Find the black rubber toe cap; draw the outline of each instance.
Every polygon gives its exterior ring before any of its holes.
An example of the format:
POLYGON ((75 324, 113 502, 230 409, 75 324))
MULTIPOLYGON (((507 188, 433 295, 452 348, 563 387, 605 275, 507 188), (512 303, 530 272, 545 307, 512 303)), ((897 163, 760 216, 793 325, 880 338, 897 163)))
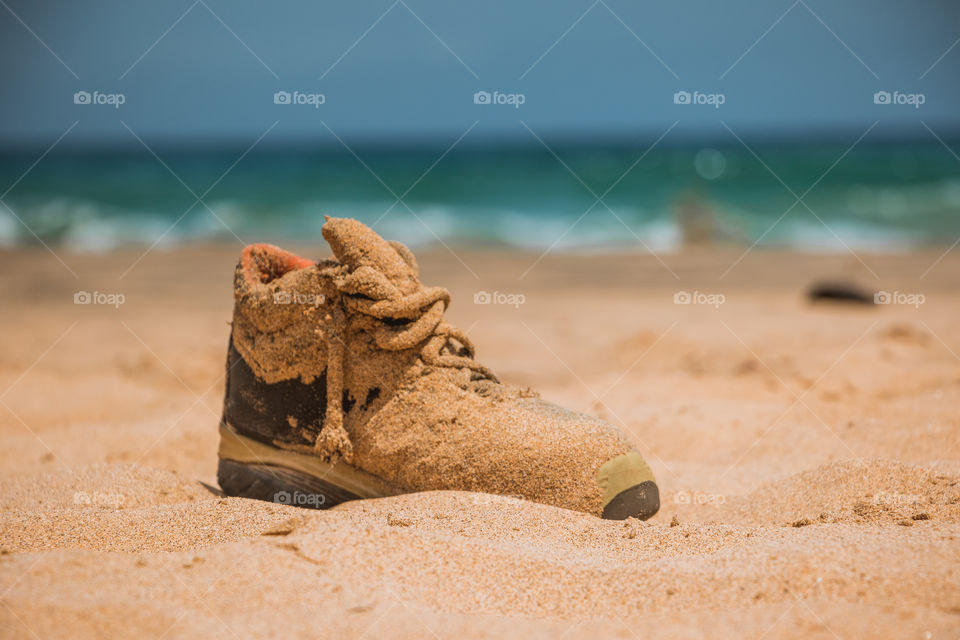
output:
POLYGON ((659 489, 653 481, 645 481, 619 493, 604 507, 602 514, 603 519, 622 520, 632 516, 645 521, 657 513, 660 506, 659 489))

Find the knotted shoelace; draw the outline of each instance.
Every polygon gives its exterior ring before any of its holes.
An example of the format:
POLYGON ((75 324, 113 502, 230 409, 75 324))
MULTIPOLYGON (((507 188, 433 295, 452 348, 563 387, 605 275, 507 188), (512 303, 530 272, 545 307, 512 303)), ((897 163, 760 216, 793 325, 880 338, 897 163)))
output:
POLYGON ((333 461, 342 458, 348 463, 352 461, 352 444, 345 428, 342 403, 346 329, 351 320, 362 318, 373 319, 372 335, 378 347, 390 351, 400 351, 414 348, 422 343, 419 356, 426 366, 467 369, 482 377, 497 383, 497 377, 490 369, 474 360, 475 348, 465 333, 444 320, 444 313, 450 302, 450 293, 442 287, 424 287, 404 296, 382 273, 364 265, 346 276, 333 278, 340 295, 334 303, 329 328, 325 419, 314 447, 324 458, 333 461))

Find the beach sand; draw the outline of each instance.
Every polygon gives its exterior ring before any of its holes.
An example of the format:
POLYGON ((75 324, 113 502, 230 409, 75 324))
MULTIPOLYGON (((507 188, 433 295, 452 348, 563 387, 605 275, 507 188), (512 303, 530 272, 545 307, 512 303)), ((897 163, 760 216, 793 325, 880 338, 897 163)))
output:
POLYGON ((0 280, 0 435, 0 637, 22 638, 523 637, 956 638, 960 630, 960 357, 960 249, 940 259, 943 249, 899 255, 804 255, 773 251, 714 249, 668 255, 566 255, 437 248, 419 252, 423 283, 448 287, 454 298, 447 318, 474 338, 480 359, 506 381, 539 389, 546 399, 610 420, 630 434, 658 477, 663 507, 651 521, 610 521, 513 498, 437 491, 347 504, 325 512, 219 496, 215 490, 217 432, 238 245, 86 255, 57 252, 67 266, 42 248, 4 251, 0 280), (862 306, 807 303, 802 293, 823 277, 854 280, 869 289, 923 295, 923 303, 862 306), (73 304, 78 290, 124 295, 123 305, 73 304), (474 304, 480 291, 523 295, 511 304, 474 304), (674 304, 678 291, 688 291, 698 304, 674 304))

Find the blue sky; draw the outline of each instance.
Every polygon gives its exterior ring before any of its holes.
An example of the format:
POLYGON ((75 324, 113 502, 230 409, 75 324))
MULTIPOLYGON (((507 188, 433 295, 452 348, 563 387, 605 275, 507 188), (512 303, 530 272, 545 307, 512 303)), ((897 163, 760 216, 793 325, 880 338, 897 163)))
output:
POLYGON ((0 9, 0 54, 4 59, 0 145, 44 147, 68 130, 62 145, 137 144, 135 134, 154 144, 248 144, 268 131, 270 142, 307 142, 324 139, 424 141, 454 139, 473 125, 470 140, 531 140, 533 135, 594 138, 660 134, 676 122, 674 137, 750 136, 855 137, 877 122, 871 136, 950 137, 960 132, 960 4, 952 1, 825 0, 628 2, 619 0, 519 3, 499 0, 477 3, 423 0, 356 2, 181 0, 165 2, 106 0, 84 2, 5 0, 0 9), (77 91, 123 96, 121 106, 73 103, 77 91), (522 95, 523 104, 474 104, 477 91, 522 95), (276 91, 323 96, 323 104, 274 104, 276 91), (676 91, 702 96, 721 95, 724 104, 675 104, 676 91), (907 104, 875 104, 875 92, 887 91, 907 104), (908 103, 921 94, 923 105, 908 103))

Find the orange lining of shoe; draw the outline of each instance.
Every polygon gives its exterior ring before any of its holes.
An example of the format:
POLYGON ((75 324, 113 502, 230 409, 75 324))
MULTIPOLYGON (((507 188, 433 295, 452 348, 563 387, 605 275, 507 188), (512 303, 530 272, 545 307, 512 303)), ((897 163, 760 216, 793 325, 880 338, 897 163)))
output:
POLYGON ((266 284, 292 271, 309 267, 315 265, 314 261, 297 255, 270 244, 260 243, 244 247, 241 256, 241 263, 244 276, 249 284, 266 284))

